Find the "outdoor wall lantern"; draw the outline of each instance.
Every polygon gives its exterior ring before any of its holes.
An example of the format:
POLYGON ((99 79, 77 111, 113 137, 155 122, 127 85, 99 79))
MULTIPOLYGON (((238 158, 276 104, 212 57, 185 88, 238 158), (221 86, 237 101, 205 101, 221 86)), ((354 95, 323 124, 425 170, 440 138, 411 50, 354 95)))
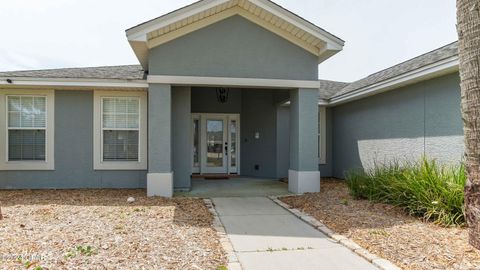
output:
POLYGON ((229 93, 229 89, 227 88, 218 88, 216 89, 217 99, 219 103, 224 103, 228 102, 229 93))

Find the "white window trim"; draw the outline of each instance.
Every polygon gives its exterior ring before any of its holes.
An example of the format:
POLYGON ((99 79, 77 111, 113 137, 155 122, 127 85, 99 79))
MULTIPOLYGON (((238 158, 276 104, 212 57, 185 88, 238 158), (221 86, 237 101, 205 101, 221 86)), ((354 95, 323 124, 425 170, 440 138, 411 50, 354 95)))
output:
POLYGON ((319 156, 319 164, 323 165, 327 163, 326 158, 326 111, 326 107, 322 106, 320 107, 319 108, 319 126, 320 130, 318 136, 320 137, 319 148, 319 152, 318 150, 319 156))
POLYGON ((54 90, 24 90, 2 89, 0 92, 0 114, 5 114, 0 116, 0 126, 5 130, 0 133, 0 153, 3 157, 0 163, 0 170, 55 170, 54 157, 54 142, 55 126, 54 122, 55 108, 55 94, 54 90), (45 161, 9 161, 8 158, 8 110, 7 97, 9 96, 39 96, 46 97, 46 129, 45 161))
POLYGON ((94 91, 94 120, 93 118, 94 126, 94 170, 148 170, 148 160, 147 123, 148 107, 147 92, 131 91, 94 91), (102 102, 103 98, 108 98, 111 97, 134 97, 139 98, 140 102, 139 113, 140 111, 139 132, 139 142, 138 161, 103 161, 103 141, 102 112, 102 102))

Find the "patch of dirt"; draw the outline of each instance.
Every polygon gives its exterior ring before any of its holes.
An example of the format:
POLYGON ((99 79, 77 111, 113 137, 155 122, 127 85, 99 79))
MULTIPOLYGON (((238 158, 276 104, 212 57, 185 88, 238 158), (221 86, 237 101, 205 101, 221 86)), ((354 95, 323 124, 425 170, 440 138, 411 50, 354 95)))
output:
POLYGON ((313 216, 336 232, 346 236, 376 255, 390 260, 405 270, 425 270, 448 269, 467 270, 480 269, 480 252, 468 244, 468 231, 464 228, 445 228, 430 223, 426 223, 408 215, 402 210, 394 206, 378 203, 374 203, 364 200, 355 200, 349 195, 347 186, 343 181, 332 179, 322 179, 322 191, 318 193, 281 198, 282 201, 313 216))
POLYGON ((58 191, 0 191, 0 203, 4 217, 0 222, 0 269, 27 269, 28 264, 32 262, 31 270, 40 265, 44 269, 217 269, 220 265, 225 265, 227 260, 216 233, 212 226, 213 218, 202 200, 182 198, 176 199, 147 198, 144 190, 88 190, 58 191), (137 200, 133 203, 126 203, 129 196, 137 200))

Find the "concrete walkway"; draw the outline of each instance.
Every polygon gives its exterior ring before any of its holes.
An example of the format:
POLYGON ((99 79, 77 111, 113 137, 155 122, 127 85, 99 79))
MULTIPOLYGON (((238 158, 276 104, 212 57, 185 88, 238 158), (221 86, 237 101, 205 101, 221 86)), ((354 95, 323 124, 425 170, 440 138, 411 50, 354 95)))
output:
POLYGON ((249 270, 258 269, 283 269, 287 270, 298 269, 353 270, 379 270, 373 265, 341 245, 334 242, 326 236, 265 197, 213 198, 214 204, 243 269, 249 270))

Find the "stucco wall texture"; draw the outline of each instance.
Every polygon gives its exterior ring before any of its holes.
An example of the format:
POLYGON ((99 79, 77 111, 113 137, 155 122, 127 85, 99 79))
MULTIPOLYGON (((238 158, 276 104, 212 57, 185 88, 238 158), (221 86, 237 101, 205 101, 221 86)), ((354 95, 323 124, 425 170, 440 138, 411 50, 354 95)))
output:
POLYGON ((39 189, 54 188, 58 189, 81 188, 144 188, 146 184, 146 177, 147 171, 95 171, 93 167, 93 112, 93 91, 55 91, 55 171, 0 171, 0 189, 39 189))
POLYGON ((406 160, 413 161, 418 160, 423 156, 445 163, 457 163, 462 160, 464 148, 463 139, 463 130, 460 106, 460 98, 459 75, 455 73, 426 81, 342 105, 332 109, 333 127, 333 173, 335 177, 343 178, 345 171, 355 168, 371 168, 375 162, 380 163, 406 160))

